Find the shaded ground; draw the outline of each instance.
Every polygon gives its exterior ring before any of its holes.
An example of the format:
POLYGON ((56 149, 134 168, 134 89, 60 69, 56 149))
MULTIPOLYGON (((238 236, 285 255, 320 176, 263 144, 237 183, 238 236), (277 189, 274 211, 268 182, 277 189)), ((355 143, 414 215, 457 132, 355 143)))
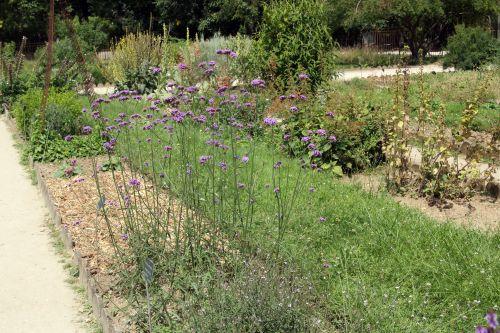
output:
POLYGON ((0 224, 2 231, 0 235, 0 332, 13 332, 17 333, 30 332, 84 332, 80 325, 78 311, 79 303, 74 292, 65 281, 67 276, 52 247, 46 224, 47 212, 37 190, 19 163, 18 153, 14 147, 14 141, 2 117, 0 121, 0 180, 0 224))

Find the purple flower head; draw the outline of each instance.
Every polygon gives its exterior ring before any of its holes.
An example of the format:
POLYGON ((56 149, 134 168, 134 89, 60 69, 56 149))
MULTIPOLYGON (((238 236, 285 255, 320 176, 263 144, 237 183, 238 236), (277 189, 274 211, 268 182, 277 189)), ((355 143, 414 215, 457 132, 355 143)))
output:
POLYGON ((497 328, 498 324, 497 316, 495 312, 491 311, 490 313, 489 311, 485 317, 485 318, 487 322, 489 327, 495 329, 497 328))
POLYGON ((304 100, 308 99, 307 98, 307 96, 302 94, 300 94, 299 97, 299 99, 304 100))
POLYGON ((159 67, 152 67, 150 70, 152 74, 156 74, 154 75, 161 73, 161 68, 159 67))
POLYGON ((243 155, 241 159, 242 163, 246 163, 244 164, 248 163, 249 159, 250 158, 246 155, 243 155))
POLYGON ((331 135, 330 134, 329 139, 331 142, 336 142, 337 140, 336 136, 335 135, 331 135))
POLYGON ((109 141, 108 141, 103 144, 103 146, 107 152, 112 152, 114 149, 116 142, 116 141, 117 140, 113 139, 109 141))
POLYGON ((214 67, 216 65, 216 61, 209 61, 208 64, 209 66, 214 67))
POLYGON ((218 164, 220 168, 224 171, 227 171, 227 164, 223 161, 218 164))
POLYGON ((242 183, 238 183, 237 186, 239 189, 244 189, 245 187, 246 186, 242 183))
POLYGON ((316 149, 316 145, 313 143, 309 143, 307 147, 309 150, 313 150, 316 149))
POLYGON ((305 73, 300 73, 298 76, 299 80, 305 80, 309 79, 309 75, 305 73))
POLYGON ((312 139, 308 136, 305 136, 301 138, 301 141, 304 142, 308 142, 312 139))
POLYGON ((140 181, 138 179, 134 178, 133 178, 129 180, 129 185, 132 187, 140 187, 140 181))
POLYGON ((280 189, 281 188, 278 187, 274 188, 273 192, 274 190, 274 194, 275 192, 276 194, 280 193, 280 189))
POLYGON ((330 111, 329 111, 327 113, 326 111, 326 116, 330 117, 334 117, 334 112, 330 111))
POLYGON ((178 65, 178 69, 182 71, 186 69, 187 69, 188 66, 184 63, 179 63, 178 65))
POLYGON ((293 113, 298 112, 298 108, 295 106, 291 106, 290 109, 291 112, 293 113))
POLYGON ((319 222, 325 222, 326 221, 326 217, 321 216, 319 219, 319 222))
POLYGON ((228 86, 224 85, 219 87, 218 88, 216 91, 216 93, 220 95, 221 94, 225 92, 228 88, 228 86))
POLYGON ((186 88, 186 92, 187 91, 190 93, 194 93, 198 91, 198 88, 195 86, 190 86, 186 88))
POLYGON ((83 107, 82 109, 82 113, 87 113, 87 108, 83 107))
POLYGON ((273 166, 274 169, 278 169, 282 166, 282 162, 281 161, 277 161, 273 166))
POLYGON ((314 157, 320 157, 322 155, 321 151, 317 150, 313 150, 312 155, 314 157))
POLYGON ((238 56, 236 52, 232 51, 229 53, 229 56, 232 58, 237 58, 237 56, 238 56))
POLYGON ((211 158, 212 160, 212 156, 210 155, 208 155, 204 156, 206 155, 199 157, 199 163, 203 165, 207 163, 211 158))
POLYGON ((73 140, 73 136, 71 135, 66 135, 64 138, 65 141, 69 142, 73 140))
POLYGON ((489 333, 489 332, 488 328, 481 326, 477 326, 475 332, 476 333, 489 333))
POLYGON ((277 119, 275 118, 268 117, 264 118, 264 123, 268 126, 273 126, 277 124, 277 119))
POLYGON ((316 129, 316 134, 320 136, 325 136, 327 135, 327 131, 323 129, 318 129, 317 131, 316 129))
POLYGON ((251 81, 251 85, 254 87, 258 87, 263 88, 265 87, 265 81, 261 79, 254 79, 251 81))
POLYGON ((123 241, 127 241, 129 239, 129 235, 127 234, 123 234, 122 233, 121 238, 123 241))
POLYGON ((281 95, 280 97, 279 95, 279 100, 282 101, 284 101, 287 97, 285 95, 281 95))
POLYGON ((283 140, 285 141, 289 141, 291 139, 291 135, 287 133, 285 135, 284 133, 283 140))

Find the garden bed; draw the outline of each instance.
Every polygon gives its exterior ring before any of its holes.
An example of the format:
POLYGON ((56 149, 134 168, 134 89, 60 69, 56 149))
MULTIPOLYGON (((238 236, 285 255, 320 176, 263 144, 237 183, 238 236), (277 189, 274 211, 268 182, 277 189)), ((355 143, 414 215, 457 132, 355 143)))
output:
MULTIPOLYGON (((112 317, 112 323, 107 324, 112 328, 105 332, 133 332, 138 331, 130 323, 130 319, 125 314, 134 312, 117 289, 117 258, 114 253, 107 225, 97 207, 100 200, 93 175, 93 163, 91 158, 77 160, 82 172, 70 178, 55 177, 55 174, 60 167, 59 163, 36 164, 36 168, 39 175, 39 181, 43 182, 42 187, 47 188, 47 193, 61 221, 62 226, 68 234, 71 244, 67 244, 74 252, 82 262, 86 272, 79 272, 90 279, 105 308, 101 309, 112 317)), ((110 172, 98 172, 102 194, 106 198, 105 202, 107 213, 111 220, 116 223, 112 228, 115 240, 120 243, 126 249, 126 241, 122 235, 118 224, 120 217, 116 203, 118 202, 117 193, 110 172)), ((99 157, 96 162, 104 161, 106 157, 99 157)), ((115 177, 124 177, 120 173, 115 177)))

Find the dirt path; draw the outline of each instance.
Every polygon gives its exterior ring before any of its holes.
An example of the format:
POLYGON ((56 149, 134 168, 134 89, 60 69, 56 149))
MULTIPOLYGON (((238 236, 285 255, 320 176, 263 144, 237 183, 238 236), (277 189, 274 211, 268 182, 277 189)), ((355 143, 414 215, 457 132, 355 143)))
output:
MULTIPOLYGON (((343 81, 349 81, 355 78, 381 77, 386 76, 391 76, 396 75, 397 67, 385 67, 383 68, 370 68, 352 69, 341 71, 338 80, 343 81)), ((436 64, 423 65, 423 72, 426 73, 437 72, 435 73, 444 72, 451 72, 455 69, 451 68, 444 69, 442 65, 436 64)), ((409 66, 408 69, 410 74, 417 74, 420 70, 420 66, 409 66)))
POLYGON ((47 213, 37 189, 19 163, 19 156, 14 146, 14 141, 4 121, 4 116, 0 116, 0 278, 0 332, 9 333, 43 333, 47 332, 60 333, 86 332, 78 322, 78 301, 74 292, 64 280, 68 277, 53 249, 46 226, 47 213))

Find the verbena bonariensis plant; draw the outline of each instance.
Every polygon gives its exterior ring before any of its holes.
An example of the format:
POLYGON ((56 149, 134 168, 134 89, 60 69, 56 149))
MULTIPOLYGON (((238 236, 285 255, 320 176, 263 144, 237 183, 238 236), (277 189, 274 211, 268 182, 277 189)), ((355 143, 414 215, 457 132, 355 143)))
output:
MULTIPOLYGON (((186 299, 186 294, 194 293, 188 271, 215 279, 215 287, 227 284, 240 268, 262 255, 268 269, 276 269, 279 282, 274 286, 281 290, 276 297, 294 298, 286 308, 277 307, 266 301, 269 311, 294 312, 307 298, 309 291, 290 287, 287 291, 286 281, 297 280, 283 277, 281 265, 283 255, 281 245, 298 196, 303 195, 307 177, 312 177, 306 164, 299 165, 287 159, 280 159, 279 119, 264 117, 266 83, 258 77, 245 86, 231 86, 233 81, 227 74, 228 61, 237 56, 232 50, 224 49, 216 52, 225 58, 220 61, 201 62, 195 69, 183 63, 177 65, 176 81, 168 81, 165 86, 166 93, 160 96, 143 97, 132 91, 121 91, 95 101, 92 106, 93 129, 87 126, 84 131, 100 130, 107 141, 104 145, 110 160, 117 154, 129 167, 130 171, 111 169, 122 215, 120 225, 116 226, 108 216, 106 205, 101 205, 101 213, 105 220, 113 246, 121 264, 124 279, 130 288, 142 291, 141 268, 146 259, 152 259, 156 266, 153 288, 154 298, 153 321, 160 324, 172 324, 172 304, 186 299), (269 229, 268 244, 256 244, 251 231, 265 226, 269 229), (263 139, 257 133, 269 131, 269 147, 264 151, 256 142, 263 139)), ((302 324, 312 322, 313 315, 275 316, 288 319, 282 331, 301 330, 302 324)), ((145 315, 140 309, 146 304, 138 298, 134 296, 135 307, 139 307, 138 315, 145 315)), ((95 162, 94 165, 98 192, 103 196, 95 162)), ((257 324, 263 318, 253 318, 250 326, 257 324)), ((257 301, 252 306, 264 306, 257 301)))

